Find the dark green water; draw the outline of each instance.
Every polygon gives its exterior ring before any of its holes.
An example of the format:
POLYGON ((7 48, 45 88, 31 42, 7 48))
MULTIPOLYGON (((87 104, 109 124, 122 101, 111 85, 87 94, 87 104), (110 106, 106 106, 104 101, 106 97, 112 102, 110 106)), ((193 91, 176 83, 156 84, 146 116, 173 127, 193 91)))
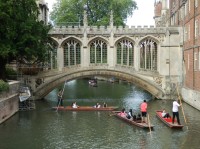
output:
MULTIPOLYGON (((80 105, 89 105, 93 106, 96 102, 103 103, 104 101, 109 105, 120 106, 120 110, 123 106, 127 109, 132 108, 135 113, 139 113, 139 105, 145 98, 148 102, 148 112, 150 116, 151 123, 156 126, 153 131, 145 130, 128 124, 110 115, 110 112, 74 112, 70 111, 66 112, 55 111, 51 110, 51 107, 56 105, 56 97, 58 89, 53 90, 49 95, 45 97, 45 100, 36 102, 37 109, 33 111, 23 112, 19 112, 0 126, 0 149, 123 149, 199 149, 200 123, 200 112, 185 103, 183 105, 187 121, 188 130, 186 126, 181 130, 172 130, 160 121, 155 115, 155 110, 161 109, 165 108, 171 115, 172 101, 160 100, 155 100, 151 99, 151 95, 145 92, 139 88, 126 83, 119 83, 111 84, 103 81, 99 82, 97 88, 88 86, 87 80, 76 80, 67 83, 65 87, 64 98, 64 105, 71 105, 71 103, 75 101, 80 105)), ((180 112, 181 123, 185 125, 184 119, 182 113, 180 112)))

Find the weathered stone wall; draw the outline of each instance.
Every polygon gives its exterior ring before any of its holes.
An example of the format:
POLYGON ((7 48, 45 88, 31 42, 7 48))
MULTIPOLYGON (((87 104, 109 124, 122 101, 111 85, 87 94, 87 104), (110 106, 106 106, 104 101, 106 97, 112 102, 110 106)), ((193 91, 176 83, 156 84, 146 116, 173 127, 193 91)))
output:
POLYGON ((182 89, 182 95, 184 99, 185 102, 197 109, 200 110, 200 92, 194 90, 184 87, 182 89))
POLYGON ((17 112, 18 112, 18 110, 19 104, 18 106, 19 100, 18 92, 19 90, 19 82, 17 81, 12 82, 14 81, 10 82, 9 85, 10 87, 8 92, 4 92, 0 94, 0 124, 9 118, 17 112))

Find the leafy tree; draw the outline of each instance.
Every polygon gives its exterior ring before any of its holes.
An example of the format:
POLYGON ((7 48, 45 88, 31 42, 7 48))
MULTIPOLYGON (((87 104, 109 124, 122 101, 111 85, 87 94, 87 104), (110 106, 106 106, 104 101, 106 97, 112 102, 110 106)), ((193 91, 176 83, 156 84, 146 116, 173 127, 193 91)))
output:
POLYGON ((121 25, 125 25, 125 22, 128 17, 132 15, 133 11, 133 10, 137 8, 137 3, 133 0, 57 0, 57 3, 53 6, 53 10, 51 14, 50 13, 51 19, 55 24, 63 23, 78 22, 84 23, 83 22, 83 14, 84 8, 86 9, 88 17, 88 24, 90 25, 94 25, 98 26, 103 25, 109 25, 110 15, 109 15, 111 10, 113 11, 114 21, 114 25, 118 26, 121 25))
POLYGON ((38 20, 39 11, 35 0, 0 0, 0 57, 0 79, 5 80, 5 65, 12 60, 15 59, 19 60, 24 59, 33 63, 36 63, 45 59, 45 55, 47 50, 48 33, 50 29, 50 26, 46 26, 43 22, 38 20))

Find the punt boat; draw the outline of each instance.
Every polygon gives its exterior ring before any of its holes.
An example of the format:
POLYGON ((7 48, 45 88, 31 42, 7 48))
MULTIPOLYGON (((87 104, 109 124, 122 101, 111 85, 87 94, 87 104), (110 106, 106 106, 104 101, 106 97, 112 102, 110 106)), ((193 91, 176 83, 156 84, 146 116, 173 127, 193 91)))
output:
POLYGON ((73 108, 70 106, 65 106, 67 107, 61 106, 57 107, 53 107, 54 110, 65 111, 112 111, 118 109, 118 107, 113 106, 103 107, 97 108, 90 106, 78 106, 78 108, 73 108))
POLYGON ((178 125, 178 124, 175 119, 174 124, 172 122, 172 117, 168 118, 163 118, 162 115, 162 110, 157 110, 156 112, 156 116, 163 122, 168 126, 171 128, 181 128, 185 127, 182 125, 178 125))
POLYGON ((120 116, 119 113, 122 111, 112 111, 112 114, 118 118, 132 125, 138 126, 138 127, 146 129, 144 128, 149 129, 151 129, 149 128, 153 129, 154 125, 149 124, 141 121, 142 120, 138 121, 139 120, 134 121, 131 119, 129 119, 125 117, 120 116))

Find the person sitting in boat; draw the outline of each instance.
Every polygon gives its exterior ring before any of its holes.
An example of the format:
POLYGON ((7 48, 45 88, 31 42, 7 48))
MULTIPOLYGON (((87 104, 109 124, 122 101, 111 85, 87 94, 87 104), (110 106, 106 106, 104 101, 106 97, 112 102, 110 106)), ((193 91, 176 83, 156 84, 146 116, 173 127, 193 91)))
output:
POLYGON ((103 106, 105 109, 107 106, 107 105, 104 101, 103 106))
POLYGON ((137 117, 134 113, 132 120, 133 118, 133 121, 136 121, 137 119, 137 117))
POLYGON ((172 117, 168 114, 170 113, 166 113, 165 108, 162 112, 162 114, 161 114, 163 118, 170 118, 172 117))
POLYGON ((130 109, 127 115, 127 118, 130 119, 133 117, 132 110, 133 109, 130 109))
POLYGON ((79 107, 76 103, 75 101, 72 105, 72 108, 78 108, 79 107))
POLYGON ((119 116, 123 117, 127 117, 127 113, 125 112, 125 108, 123 108, 121 112, 118 113, 119 116))
POLYGON ((136 121, 141 122, 142 119, 141 114, 138 114, 137 119, 136 117, 136 121))
POLYGON ((93 107, 96 108, 100 108, 102 106, 98 103, 95 103, 97 104, 93 107))

